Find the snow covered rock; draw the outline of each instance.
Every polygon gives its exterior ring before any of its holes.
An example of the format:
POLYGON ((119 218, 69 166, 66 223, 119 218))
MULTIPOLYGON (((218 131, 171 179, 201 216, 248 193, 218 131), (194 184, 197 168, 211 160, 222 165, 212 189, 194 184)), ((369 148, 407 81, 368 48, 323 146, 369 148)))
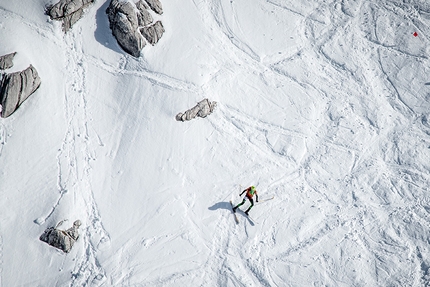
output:
POLYGON ((11 68, 13 65, 13 59, 16 54, 16 51, 15 53, 11 53, 0 57, 0 69, 3 70, 11 68))
POLYGON ((95 0, 62 0, 54 5, 48 5, 46 8, 46 14, 49 15, 52 20, 59 20, 63 22, 63 29, 66 33, 82 16, 86 7, 95 2, 95 0))
POLYGON ((162 6, 160 1, 158 0, 146 0, 146 1, 152 10, 158 14, 163 14, 162 6))
POLYGON ((119 45, 128 53, 135 57, 140 57, 140 52, 146 44, 142 36, 139 31, 139 22, 134 3, 126 1, 112 0, 109 6, 106 11, 109 19, 111 29, 114 36, 117 40, 119 45))
POLYGON ((0 81, 0 101, 2 108, 2 112, 1 116, 5 118, 9 116, 40 86, 41 80, 35 68, 31 64, 26 70, 9 74, 2 74, 0 81))
POLYGON ((154 25, 146 27, 141 28, 140 30, 142 34, 145 38, 151 45, 155 45, 159 40, 162 36, 164 32, 165 32, 164 27, 161 21, 157 21, 154 25))
POLYGON ((190 120, 196 117, 197 116, 204 118, 212 113, 215 108, 217 103, 215 101, 211 102, 207 99, 205 99, 199 102, 198 102, 196 106, 188 110, 183 113, 180 113, 176 115, 176 120, 179 121, 183 121, 190 120))
POLYGON ((47 243, 52 246, 62 250, 63 252, 68 253, 71 249, 76 241, 78 240, 79 236, 78 228, 81 224, 81 220, 76 220, 73 224, 73 226, 65 231, 56 228, 62 224, 63 220, 55 227, 50 227, 46 229, 39 239, 47 243))

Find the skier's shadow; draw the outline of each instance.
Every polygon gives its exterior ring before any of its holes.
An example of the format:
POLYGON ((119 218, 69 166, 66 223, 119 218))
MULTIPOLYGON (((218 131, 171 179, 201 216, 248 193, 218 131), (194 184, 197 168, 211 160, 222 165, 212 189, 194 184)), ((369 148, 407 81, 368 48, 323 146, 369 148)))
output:
POLYGON ((236 211, 236 214, 239 214, 247 219, 249 223, 253 226, 255 225, 253 221, 247 216, 245 214, 242 210, 238 210, 240 211, 236 211))
MULTIPOLYGON (((220 209, 224 209, 229 211, 232 213, 233 213, 232 208, 230 202, 219 202, 208 208, 208 209, 214 211, 220 209)), ((247 219, 249 223, 253 226, 255 225, 253 221, 247 216, 246 216, 242 210, 239 210, 235 212, 237 213, 235 214, 239 214, 247 219)))
POLYGON ((232 211, 231 210, 231 206, 230 202, 221 202, 217 203, 207 209, 214 211, 220 209, 224 209, 232 211))

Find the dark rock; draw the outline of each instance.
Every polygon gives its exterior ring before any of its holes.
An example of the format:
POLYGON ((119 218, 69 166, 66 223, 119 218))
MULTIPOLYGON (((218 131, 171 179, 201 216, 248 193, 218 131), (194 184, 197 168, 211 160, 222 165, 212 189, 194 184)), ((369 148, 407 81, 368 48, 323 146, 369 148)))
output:
POLYGON ((138 19, 138 25, 141 26, 147 26, 153 23, 153 18, 149 11, 148 12, 149 6, 142 0, 140 0, 140 1, 136 3, 136 7, 138 8, 139 12, 137 15, 138 19))
POLYGON ((95 0, 63 0, 53 5, 48 5, 46 8, 46 14, 49 15, 52 20, 59 20, 63 22, 63 29, 66 33, 72 26, 74 24, 81 18, 84 12, 83 10, 91 4, 95 2, 95 0))
POLYGON ((3 70, 11 68, 13 65, 13 59, 16 54, 16 51, 15 53, 11 53, 0 57, 0 69, 3 70))
POLYGON ((162 6, 160 1, 158 0, 145 0, 151 9, 158 14, 163 14, 162 6))
POLYGON ((109 19, 110 25, 111 30, 119 45, 128 53, 135 57, 140 57, 140 52, 146 44, 142 36, 139 31, 139 22, 134 3, 124 1, 112 0, 109 6, 106 11, 109 19))
POLYGON ((142 34, 149 43, 153 45, 157 43, 162 36, 165 31, 164 28, 163 23, 162 25, 161 21, 157 21, 154 25, 146 27, 141 28, 140 30, 142 34))
POLYGON ((35 68, 31 64, 30 67, 23 71, 9 74, 3 74, 1 78, 0 85, 0 101, 2 109, 1 117, 5 118, 9 116, 40 86, 41 82, 40 78, 35 68))

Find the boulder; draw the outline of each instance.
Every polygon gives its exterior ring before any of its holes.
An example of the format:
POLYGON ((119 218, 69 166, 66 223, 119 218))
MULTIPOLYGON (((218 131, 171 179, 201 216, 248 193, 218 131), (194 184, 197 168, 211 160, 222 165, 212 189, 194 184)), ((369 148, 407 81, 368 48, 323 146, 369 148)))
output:
POLYGON ((149 11, 148 12, 149 6, 142 0, 141 0, 136 3, 136 7, 138 8, 139 13, 137 14, 138 20, 138 25, 141 26, 147 26, 153 23, 153 18, 149 11))
POLYGON ((81 224, 81 220, 76 220, 73 224, 73 226, 65 231, 57 228, 64 222, 62 221, 58 223, 56 227, 50 227, 46 229, 39 239, 42 241, 47 243, 52 246, 61 250, 66 253, 70 251, 74 244, 79 238, 79 234, 78 229, 81 224))
POLYGON ((163 14, 162 6, 160 1, 158 0, 145 0, 151 9, 158 14, 163 14))
POLYGON ((53 5, 47 5, 45 11, 47 15, 49 15, 52 20, 58 20, 63 22, 63 29, 66 33, 82 16, 86 7, 95 2, 95 0, 60 0, 59 2, 53 5))
POLYGON ((212 113, 215 108, 217 104, 215 101, 211 102, 207 99, 205 99, 199 102, 198 102, 196 106, 188 110, 183 113, 180 113, 176 115, 176 120, 179 121, 183 121, 190 120, 198 116, 204 118, 208 115, 212 113))
POLYGON ((136 7, 134 3, 127 1, 112 0, 109 6, 106 11, 110 23, 110 27, 114 36, 121 47, 128 53, 135 57, 140 57, 140 52, 146 44, 145 41, 139 31, 139 22, 136 10, 139 11, 136 7))
POLYGON ((156 23, 151 26, 141 28, 140 30, 142 34, 145 38, 151 45, 155 45, 159 40, 162 36, 164 32, 165 32, 164 27, 161 21, 157 21, 156 23))
POLYGON ((16 51, 15 53, 11 53, 0 57, 0 70, 3 70, 11 68, 13 65, 13 59, 16 54, 16 51))
POLYGON ((2 112, 1 117, 5 118, 9 116, 40 86, 41 80, 35 68, 31 64, 26 70, 9 74, 3 74, 0 80, 0 103, 2 107, 2 112))

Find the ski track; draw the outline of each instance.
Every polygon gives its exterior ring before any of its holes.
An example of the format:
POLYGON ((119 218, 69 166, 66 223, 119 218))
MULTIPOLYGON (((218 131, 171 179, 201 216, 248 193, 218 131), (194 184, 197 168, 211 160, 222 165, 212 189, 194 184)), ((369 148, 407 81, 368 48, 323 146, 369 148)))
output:
POLYGON ((129 56, 124 56, 124 60, 122 64, 118 67, 99 59, 92 56, 88 56, 82 53, 82 57, 84 57, 87 63, 89 63, 106 71, 114 75, 131 75, 148 80, 155 85, 162 87, 169 90, 179 91, 183 91, 196 94, 201 93, 200 88, 195 85, 195 84, 178 79, 174 78, 164 74, 151 71, 145 68, 138 60, 134 59, 129 56))
POLYGON ((7 142, 7 131, 5 125, 1 124, 0 125, 0 156, 1 156, 3 149, 7 142))
MULTIPOLYGON (((339 78, 347 80, 351 79, 361 84, 366 84, 362 80, 354 76, 354 73, 335 61, 326 54, 322 48, 325 44, 329 42, 336 32, 338 27, 343 27, 349 25, 349 20, 334 25, 337 26, 329 30, 317 39, 311 40, 308 47, 312 46, 318 54, 322 56, 321 58, 326 60, 326 64, 334 68, 335 73, 339 78), (345 70, 347 73, 345 77, 345 70)), ((277 260, 287 260, 288 256, 316 244, 323 238, 333 231, 339 223, 335 223, 332 225, 328 225, 316 232, 313 236, 308 238, 294 246, 286 250, 277 260)), ((401 114, 408 118, 412 118, 416 116, 412 110, 401 98, 400 93, 383 68, 382 60, 379 53, 379 59, 376 59, 379 64, 379 69, 381 74, 385 75, 388 82, 385 86, 392 87, 397 95, 396 100, 402 106, 406 107, 406 109, 400 109, 401 114)), ((377 215, 369 210, 361 209, 356 213, 361 214, 370 212, 371 224, 377 230, 384 230, 385 228, 382 223, 378 223, 377 215)), ((380 267, 376 270, 385 270, 386 272, 378 273, 381 279, 380 283, 393 283, 397 281, 390 279, 391 273, 386 267, 380 267)), ((370 239, 366 239, 367 232, 363 231, 363 241, 369 253, 372 253, 372 250, 379 250, 382 248, 375 248, 368 243, 370 239)), ((359 153, 354 156, 354 161, 351 165, 350 171, 353 171, 357 164, 357 160, 360 156, 362 150, 352 150, 346 147, 345 152, 352 151, 359 153)), ((414 278, 414 270, 407 272, 407 276, 399 277, 399 281, 411 286, 415 283, 407 283, 407 277, 414 278)), ((293 76, 283 74, 303 87, 313 86, 313 84, 308 82, 302 82, 293 76)), ((418 57, 415 55, 397 50, 390 47, 381 47, 391 52, 395 51, 403 54, 407 57, 418 57)), ((426 266, 421 258, 420 263, 421 274, 427 274, 426 266)), ((234 122, 234 119, 231 123, 241 132, 246 133, 243 126, 234 122)), ((327 143, 331 143, 344 148, 344 146, 328 141, 323 138, 319 138, 327 143)), ((413 214, 422 213, 422 207, 418 210, 412 212, 413 214)), ((248 119, 241 122, 242 125, 245 122, 252 122, 252 119, 248 119)), ((238 131, 230 133, 233 137, 238 131)), ((403 252, 406 250, 402 247, 399 251, 403 252)), ((332 276, 332 282, 338 281, 332 276)), ((309 162, 305 161, 303 165, 306 166, 309 162)), ((275 73, 280 71, 272 68, 275 73)), ((234 114, 241 114, 237 111, 234 111, 234 114)), ((316 88, 316 90, 322 91, 321 88, 316 88)), ((424 256, 414 255, 418 258, 424 256)), ((425 219, 420 224, 425 224, 425 219)), ((327 92, 323 92, 324 95, 328 95, 327 92)), ((313 158, 309 154, 308 159, 313 158)), ((380 237, 385 238, 384 233, 380 237)), ((396 105, 391 104, 394 109, 396 105)), ((421 280, 425 280, 423 275, 421 280)), ((253 129, 258 128, 254 125, 253 129)), ((418 58, 424 58, 419 55, 418 58)), ((271 153, 267 151, 266 155, 271 153)), ((362 7, 360 2, 360 8, 362 7)))
MULTIPOLYGON (((238 145, 246 138, 252 151, 243 151, 249 153, 257 153, 263 157, 267 157, 275 166, 282 167, 290 166, 293 160, 288 156, 280 152, 275 150, 273 146, 267 138, 268 133, 273 133, 278 136, 287 136, 298 139, 303 140, 303 145, 305 145, 305 135, 295 131, 287 129, 283 127, 270 124, 259 120, 255 120, 253 117, 235 109, 227 107, 224 109, 220 109, 220 113, 223 113, 222 121, 216 120, 210 120, 211 123, 218 132, 226 132, 228 131, 232 139, 235 139, 236 144, 238 145), (246 135, 253 134, 253 133, 258 135, 250 138, 246 135), (260 148, 262 142, 264 142, 265 149, 260 148)), ((299 158, 295 160, 296 164, 301 162, 303 158, 299 158)))
POLYGON ((87 105, 86 95, 87 91, 86 84, 87 64, 82 56, 82 28, 70 34, 65 36, 66 43, 68 47, 66 51, 68 61, 66 68, 70 77, 70 82, 66 85, 65 102, 65 113, 69 123, 63 144, 58 156, 59 164, 59 178, 58 183, 60 191, 72 189, 75 196, 81 197, 84 205, 87 210, 87 220, 85 220, 88 225, 85 231, 84 242, 85 254, 77 260, 73 274, 73 279, 70 286, 98 286, 106 276, 104 271, 97 259, 97 251, 102 245, 106 245, 110 240, 109 236, 104 227, 95 200, 93 191, 91 185, 91 175, 92 169, 91 164, 96 158, 92 136, 89 132, 90 116, 87 105), (99 235, 94 239, 94 234, 99 235))
POLYGON ((22 23, 23 23, 36 33, 38 35, 44 38, 48 41, 52 42, 60 46, 63 45, 62 40, 62 39, 56 36, 57 34, 54 25, 50 25, 50 26, 43 25, 43 26, 32 21, 30 21, 21 15, 13 12, 4 8, 0 7, 0 17, 4 19, 5 19, 12 16, 17 19, 22 23))
MULTIPOLYGON (((220 215, 209 242, 194 235, 189 241, 198 240, 204 247, 201 252, 208 255, 201 268, 182 268, 180 272, 166 275, 150 282, 142 282, 141 286, 171 286, 184 277, 190 282, 201 282, 199 286, 285 286, 284 278, 277 274, 274 267, 279 264, 297 264, 298 271, 317 265, 326 270, 328 285, 346 285, 413 286, 428 284, 430 274, 426 248, 427 238, 419 232, 408 230, 408 222, 418 222, 424 234, 429 231, 430 205, 427 185, 430 175, 425 166, 409 166, 383 158, 381 152, 374 151, 393 141, 398 154, 402 152, 394 133, 420 117, 402 96, 401 92, 384 67, 384 53, 398 53, 404 57, 427 60, 427 55, 417 55, 385 44, 376 30, 369 34, 358 35, 353 44, 361 51, 369 50, 376 53, 362 53, 363 59, 372 69, 358 73, 355 67, 348 67, 328 51, 339 33, 347 31, 349 26, 365 25, 356 17, 352 17, 352 13, 369 16, 370 28, 376 21, 378 8, 395 11, 397 16, 416 19, 418 11, 412 6, 391 0, 378 5, 363 1, 356 1, 348 6, 347 1, 334 1, 314 5, 303 11, 279 1, 271 0, 265 2, 302 18, 304 34, 298 51, 288 56, 272 55, 263 63, 257 52, 228 25, 221 0, 194 1, 200 12, 200 16, 209 27, 218 27, 213 36, 220 44, 221 52, 231 50, 233 64, 241 63, 252 69, 265 71, 280 82, 287 81, 299 87, 310 97, 332 106, 343 105, 358 93, 375 95, 372 101, 354 102, 355 108, 348 111, 356 114, 357 124, 369 140, 368 146, 357 146, 352 142, 343 142, 335 136, 342 131, 343 110, 338 115, 327 108, 322 115, 330 119, 333 127, 322 129, 318 126, 293 129, 254 118, 250 114, 226 105, 220 105, 213 117, 207 118, 217 134, 227 134, 231 149, 240 150, 254 158, 266 158, 266 171, 282 170, 261 183, 276 196, 274 201, 266 203, 269 210, 282 210, 285 218, 273 218, 269 215, 259 215, 259 225, 251 227, 245 217, 239 216, 240 224, 236 225, 229 211, 220 215), (304 232, 301 237, 283 238, 283 230, 293 226, 293 220, 305 220, 307 215, 292 219, 289 209, 294 208, 293 195, 301 203, 307 196, 326 218, 313 230, 293 230, 304 232), (360 282, 335 270, 336 260, 346 264, 355 260, 373 270, 376 280, 362 278, 360 282), (367 111, 390 105, 399 119, 390 132, 378 129, 378 117, 367 111), (283 136, 300 143, 301 156, 294 158, 275 146, 283 136), (346 171, 328 175, 324 174, 324 166, 333 155, 341 155, 346 161, 346 171), (344 253, 349 253, 348 243, 359 247, 363 254, 355 255, 328 254, 324 249, 324 240, 338 240, 337 247, 344 253), (306 77, 298 71, 289 71, 288 64, 301 60, 303 68, 316 66, 325 74, 306 77), (411 266, 409 270, 391 269, 393 260, 408 260, 411 266), (321 10, 328 11, 327 22, 314 18, 321 10), (349 83, 346 88, 340 84, 326 81, 327 77, 349 83), (422 236, 420 245, 412 245, 409 240, 415 236, 422 236), (332 85, 337 85, 341 95, 331 95, 332 85), (386 88, 390 91, 390 97, 381 96, 386 88), (269 251, 275 247, 280 253, 273 254, 269 251), (377 76, 379 83, 370 83, 377 76), (335 195, 327 191, 340 190, 335 195), (334 177, 333 182, 323 182, 334 177), (365 202, 375 202, 372 206, 365 202)), ((48 40, 63 46, 66 54, 65 72, 68 78, 65 89, 64 106, 67 129, 57 156, 58 174, 58 200, 46 216, 38 219, 39 225, 45 222, 71 197, 87 210, 82 237, 84 252, 76 258, 70 286, 101 286, 107 278, 109 283, 122 286, 129 285, 137 267, 128 265, 129 260, 137 250, 171 242, 185 233, 163 235, 126 242, 118 252, 112 255, 111 263, 119 259, 119 266, 108 275, 98 261, 97 254, 100 247, 109 244, 111 238, 103 226, 91 185, 92 161, 96 160, 95 143, 101 140, 91 132, 91 114, 87 106, 86 67, 91 64, 114 75, 131 75, 145 79, 156 85, 170 90, 201 94, 211 86, 211 81, 204 87, 147 70, 141 62, 125 57, 118 67, 83 53, 81 30, 75 29, 64 37, 65 44, 51 35, 52 33, 18 16, 30 27, 48 40)), ((0 124, 0 157, 7 138, 6 126, 0 124)), ((189 219, 190 235, 201 233, 201 223, 189 219)), ((182 198, 178 198, 187 209, 194 203, 182 198)), ((0 286, 2 263, 2 239, 0 235, 0 286)), ((306 283, 323 284, 318 278, 310 277, 306 283)), ((251 173, 255 166, 244 167, 243 174, 251 173)), ((239 16, 234 14, 234 21, 240 27, 239 16)), ((421 128, 415 136, 426 136, 421 128)), ((9 11, 1 10, 0 15, 11 15, 9 11)), ((158 214, 166 208, 167 204, 159 208, 158 214)), ((398 137, 411 135, 406 129, 405 134, 398 137)))
MULTIPOLYGON (((61 146, 57 155, 58 176, 57 181, 59 196, 57 201, 53 206, 47 216, 38 218, 35 223, 43 224, 59 209, 64 209, 72 199, 74 205, 85 207, 86 211, 86 218, 73 218, 71 220, 81 219, 84 224, 81 228, 84 252, 76 258, 75 265, 69 286, 101 286, 106 276, 97 259, 97 252, 100 247, 109 243, 110 239, 108 234, 104 228, 95 200, 91 184, 92 161, 96 160, 95 147, 93 140, 94 135, 90 134, 90 116, 87 105, 86 94, 86 64, 82 50, 81 28, 64 36, 64 43, 61 44, 66 54, 65 74, 68 78, 64 92, 64 111, 67 124, 67 129, 61 146)), ((99 138, 94 142, 99 143, 99 138)))
MULTIPOLYGON (((3 238, 0 234, 0 286, 3 286, 2 281, 3 265, 3 238)), ((0 226, 0 232, 2 233, 4 232, 1 227, 1 224, 0 226)))
MULTIPOLYGON (((353 176, 342 179, 346 188, 349 182, 358 180, 353 174, 364 170, 362 165, 374 160, 385 166, 385 161, 375 157, 370 157, 364 146, 360 148, 346 145, 320 134, 314 136, 298 131, 292 131, 260 121, 256 121, 245 113, 223 105, 218 111, 222 115, 221 121, 208 119, 217 131, 228 132, 233 144, 240 142, 247 137, 249 150, 244 152, 251 154, 256 153, 268 158, 268 162, 281 166, 288 166, 292 161, 275 151, 266 137, 266 149, 261 149, 261 144, 252 143, 254 139, 245 136, 254 133, 265 135, 269 132, 305 139, 306 155, 298 160, 290 172, 304 175, 305 187, 322 196, 332 204, 340 205, 341 210, 346 210, 357 205, 357 196, 353 201, 336 202, 337 197, 326 194, 319 186, 309 182, 306 178, 314 177, 306 169, 315 159, 314 151, 306 143, 316 139, 318 143, 347 154, 351 161, 347 173, 353 176)), ((229 279, 237 286, 243 286, 251 283, 263 286, 276 286, 277 275, 271 273, 269 265, 273 262, 288 262, 291 255, 307 251, 313 246, 320 244, 321 240, 336 232, 343 225, 356 226, 345 236, 353 236, 368 252, 368 258, 381 258, 381 256, 391 256, 391 252, 383 253, 372 251, 393 248, 399 253, 404 253, 408 248, 401 245, 392 245, 384 241, 378 242, 373 240, 369 229, 378 231, 379 238, 386 238, 384 222, 376 212, 382 212, 376 207, 368 208, 360 204, 353 216, 347 212, 329 216, 326 224, 311 235, 289 248, 279 255, 256 264, 250 259, 235 272, 247 274, 247 279, 233 275, 227 271, 216 281, 218 286, 226 286, 229 279)), ((370 42, 370 48, 377 51, 377 57, 367 56, 368 63, 377 62, 373 66, 379 68, 375 71, 369 72, 365 79, 356 75, 355 71, 336 60, 326 53, 325 48, 334 39, 335 35, 350 25, 361 25, 359 21, 347 15, 345 1, 334 1, 342 4, 344 16, 334 16, 334 10, 331 15, 332 25, 316 38, 313 29, 313 23, 326 24, 312 18, 311 14, 327 4, 321 4, 310 13, 297 12, 269 0, 273 4, 303 17, 308 43, 303 45, 297 54, 313 51, 323 66, 332 74, 331 78, 337 78, 355 85, 366 93, 372 93, 372 89, 380 89, 380 85, 373 87, 366 79, 372 79, 376 75, 385 75, 386 82, 381 85, 394 90, 395 102, 387 102, 405 118, 413 118, 417 116, 402 98, 394 83, 384 69, 381 48, 390 53, 398 52, 407 57, 427 59, 427 57, 399 50, 368 38, 362 40, 360 49, 364 50, 370 42), (396 106, 406 107, 400 109, 396 106)), ((326 84, 321 85, 323 79, 316 86, 315 79, 307 81, 290 73, 286 73, 278 68, 278 65, 290 60, 289 56, 283 59, 274 56, 276 63, 261 64, 258 57, 246 43, 241 43, 237 36, 227 25, 222 7, 217 1, 211 1, 212 9, 202 15, 212 14, 212 18, 219 26, 221 32, 228 40, 219 35, 219 39, 228 47, 229 40, 236 50, 237 62, 246 62, 258 70, 263 65, 274 73, 291 80, 305 89, 310 87, 319 94, 334 101, 338 100, 327 92, 332 89, 326 84)), ((427 274, 426 265, 418 253, 411 258, 418 262, 419 268, 424 275, 420 277, 420 282, 416 277, 414 268, 402 271, 398 276, 394 276, 388 266, 375 267, 379 284, 397 284, 396 282, 410 286, 426 280, 423 276, 427 274), (412 278, 412 282, 406 278, 412 278)), ((234 231, 232 237, 220 234, 214 237, 212 255, 226 252, 231 241, 240 242, 236 237, 241 232, 234 231)), ((365 105, 361 115, 363 122, 368 122, 369 129, 374 129, 377 133, 372 135, 373 141, 380 144, 391 139, 390 134, 385 132, 381 134, 372 115, 367 114, 365 105)), ((217 255, 212 267, 207 262, 204 269, 217 270, 229 270, 225 257, 217 255)), ((427 210, 416 204, 414 208, 404 212, 418 215, 420 224, 427 226, 427 210)), ((330 270, 329 260, 325 259, 323 261, 330 274, 329 279, 332 284, 346 283, 337 277, 335 270, 330 270)), ((356 7, 356 13, 366 13, 362 10, 370 8, 364 1, 359 1, 356 7)), ((277 181, 277 186, 285 185, 287 181, 282 177, 277 181)), ((271 226, 275 229, 285 225, 285 220, 271 226)), ((378 106, 384 99, 378 97, 372 106, 378 106)), ((272 242, 278 241, 272 231, 272 242)), ((268 234, 264 233, 257 238, 266 238, 268 234)), ((386 197, 376 194, 383 202, 386 197)), ((222 222, 216 227, 221 230, 222 222)), ((423 176, 428 179, 428 171, 423 176)), ((374 10, 369 13, 375 17, 374 10)), ((325 255, 320 258, 331 258, 325 255)), ((422 190, 428 191, 423 185, 422 190)), ((272 209, 278 204, 272 204, 272 209)), ((352 277, 350 282, 354 282, 352 277)))
MULTIPOLYGON (((349 143, 342 143, 332 136, 334 131, 340 131, 342 115, 338 118, 326 111, 337 128, 313 134, 299 129, 293 130, 256 119, 246 113, 225 105, 217 110, 218 118, 207 118, 216 131, 228 134, 231 149, 246 147, 242 152, 267 159, 268 169, 283 168, 284 173, 267 183, 279 198, 286 200, 283 190, 291 180, 302 180, 302 185, 296 189, 322 199, 315 202, 326 214, 326 220, 315 230, 293 244, 282 241, 277 232, 289 225, 290 220, 285 209, 286 219, 260 218, 265 224, 259 235, 252 234, 252 229, 260 228, 261 224, 250 229, 245 218, 240 217, 240 224, 236 226, 230 214, 225 212, 215 227, 211 242, 202 242, 209 251, 206 261, 200 270, 188 270, 181 273, 168 275, 152 282, 146 282, 144 286, 160 286, 171 285, 182 276, 188 276, 191 281, 205 285, 230 286, 282 286, 283 280, 271 268, 278 263, 292 263, 291 258, 301 253, 314 258, 311 264, 319 264, 327 270, 327 282, 333 285, 354 283, 354 277, 342 279, 333 265, 335 260, 372 262, 377 281, 368 280, 369 284, 413 286, 419 282, 425 282, 428 266, 418 246, 414 249, 406 243, 408 239, 402 239, 386 226, 385 214, 409 218, 414 217, 423 227, 428 225, 428 210, 419 203, 412 204, 410 200, 397 189, 399 199, 404 201, 403 207, 396 208, 363 205, 375 196, 383 203, 388 199, 370 186, 364 187, 374 191, 367 194, 362 189, 351 193, 351 197, 328 194, 325 188, 327 184, 315 179, 315 174, 323 171, 309 168, 315 160, 320 158, 318 146, 325 146, 325 154, 337 152, 350 160, 344 176, 339 174, 339 181, 335 185, 341 189, 354 190, 352 186, 360 187, 361 177, 369 163, 377 163, 370 173, 379 166, 384 166, 385 170, 394 172, 399 166, 387 166, 386 161, 377 155, 372 155, 370 147, 359 147, 349 143), (324 240, 332 240, 332 236, 339 239, 339 244, 358 244, 365 254, 338 258, 333 255, 319 251, 324 240), (294 159, 276 150, 269 137, 270 133, 276 136, 286 136, 303 141, 303 156, 294 159), (415 263, 410 270, 390 270, 389 257, 409 252, 408 260, 415 263), (269 249, 280 244, 287 246, 280 254, 266 256, 269 249), (240 144, 246 138, 247 145, 240 144)), ((242 41, 227 23, 223 5, 218 1, 202 1, 195 4, 201 12, 202 20, 210 26, 220 27, 214 34, 224 50, 232 49, 235 63, 244 63, 256 70, 264 70, 279 81, 290 80, 299 86, 312 98, 316 96, 329 101, 338 102, 337 96, 329 94, 332 88, 325 78, 307 79, 291 71, 287 71, 282 67, 296 57, 308 63, 300 56, 305 53, 313 56, 320 66, 331 78, 350 83, 350 87, 355 87, 364 94, 377 94, 385 88, 394 91, 394 103, 380 97, 369 103, 361 103, 355 109, 361 126, 368 131, 371 142, 379 146, 392 140, 390 133, 379 130, 376 117, 366 111, 381 105, 390 105, 406 119, 417 117, 412 108, 402 99, 400 92, 385 70, 381 50, 390 53, 397 52, 407 57, 426 59, 426 57, 402 51, 366 36, 357 41, 360 50, 373 49, 377 54, 365 54, 365 60, 377 70, 364 71, 360 76, 352 67, 348 67, 334 58, 327 51, 338 34, 355 25, 363 25, 360 21, 353 17, 345 1, 337 1, 316 5, 308 12, 298 11, 272 1, 267 2, 300 16, 306 31, 301 48, 294 55, 283 58, 274 56, 264 63, 250 45, 242 41), (314 14, 327 7, 331 24, 314 18, 314 14), (369 80, 381 75, 387 80, 379 85, 373 85, 369 80), (316 33, 315 25, 323 25, 322 33, 316 33), (341 7, 342 14, 337 14, 336 5, 341 7)), ((111 73, 130 74, 142 77, 169 89, 200 93, 202 89, 191 84, 163 75, 150 72, 128 60, 122 69, 88 59, 94 64, 111 73)), ((366 1, 359 1, 353 10, 358 14, 369 13, 375 22, 375 12, 366 1)), ((422 183, 428 178, 428 171, 410 170, 422 176, 422 183)), ((271 209, 281 208, 285 201, 268 203, 271 209)), ((190 222, 194 231, 199 231, 199 223, 190 222)), ((357 92, 351 89, 343 93, 349 97, 357 92)), ((415 201, 421 202, 421 195, 412 195, 415 201)), ((131 271, 124 275, 123 283, 132 275, 131 271)), ((424 186, 416 186, 424 193, 429 190, 424 186)), ((407 232, 400 225, 396 232, 407 232)), ((237 15, 233 15, 233 19, 240 27, 237 15)), ((374 185, 378 184, 378 171, 374 179, 374 185)), ((124 247, 129 251, 136 247, 124 247)), ((341 252, 349 252, 346 246, 341 252)), ((310 279, 316 284, 320 280, 310 279)), ((210 81, 204 89, 209 89, 210 81)), ((250 171, 245 168, 244 175, 250 171)), ((391 183, 395 190, 397 184, 391 183)))

